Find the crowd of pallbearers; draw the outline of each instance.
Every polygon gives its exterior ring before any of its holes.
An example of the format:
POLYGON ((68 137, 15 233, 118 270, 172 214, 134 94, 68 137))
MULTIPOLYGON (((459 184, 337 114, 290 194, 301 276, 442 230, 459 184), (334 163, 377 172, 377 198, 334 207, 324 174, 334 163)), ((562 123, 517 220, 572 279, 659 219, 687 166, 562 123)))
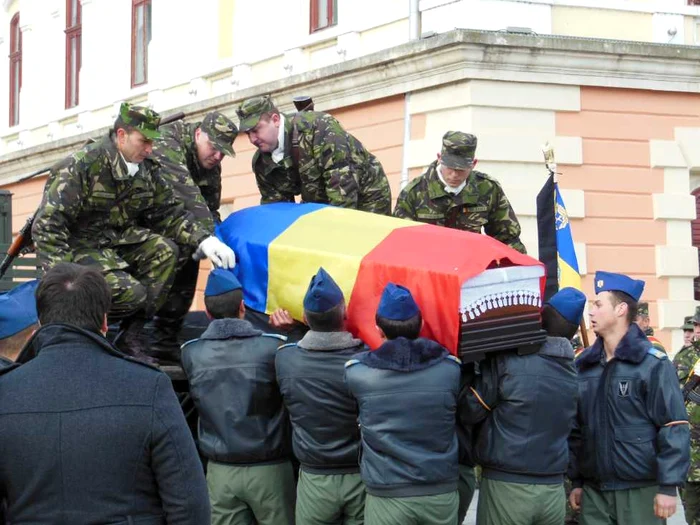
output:
POLYGON ((3 315, 2 335, 22 333, 32 318, 20 296, 34 298, 41 326, 17 360, 0 374, 0 493, 6 501, 9 523, 282 523, 455 524, 463 520, 474 492, 474 465, 482 466, 476 522, 486 524, 563 523, 565 511, 564 476, 572 479, 571 505, 580 510, 580 523, 661 523, 675 511, 677 489, 685 484, 689 463, 689 424, 674 369, 665 354, 655 349, 634 321, 644 283, 619 274, 598 271, 590 318, 598 339, 575 360, 570 341, 580 321, 586 300, 581 292, 567 287, 543 306, 542 319, 549 338, 535 354, 498 353, 476 363, 462 363, 436 342, 419 337, 423 316, 409 289, 390 283, 382 294, 375 321, 385 342, 373 352, 345 330, 345 298, 332 277, 321 268, 311 281, 304 300, 305 335, 293 345, 257 329, 247 320, 242 288, 230 270, 212 270, 205 291, 205 306, 212 320, 202 337, 183 346, 182 361, 200 417, 198 450, 206 459, 206 482, 194 443, 166 375, 117 351, 104 338, 111 291, 95 269, 62 262, 39 282, 9 293, 0 303, 19 315, 3 315), (300 464, 297 481, 291 458, 300 464))
MULTIPOLYGON (((235 254, 212 235, 220 201, 220 163, 239 131, 229 119, 215 112, 196 125, 177 124, 160 133, 157 113, 124 103, 111 133, 53 168, 33 230, 38 254, 49 269, 41 283, 23 286, 0 299, 11 313, 0 316, 1 354, 10 357, 0 377, 0 500, 6 501, 8 523, 102 523, 119 524, 286 523, 453 524, 463 520, 474 491, 474 465, 483 469, 477 516, 478 524, 551 524, 564 522, 564 475, 572 479, 571 506, 581 510, 580 523, 657 524, 675 512, 675 493, 685 483, 689 464, 689 423, 684 405, 695 407, 694 383, 687 380, 681 393, 670 361, 634 323, 644 283, 619 274, 597 272, 590 314, 597 341, 576 358, 570 342, 584 312, 585 296, 572 288, 560 291, 542 309, 547 341, 535 354, 499 353, 476 363, 461 363, 437 343, 419 337, 422 315, 409 290, 391 283, 384 292, 375 320, 385 343, 372 352, 345 330, 345 299, 330 275, 319 269, 303 302, 307 333, 291 346, 248 323, 240 285, 229 270, 212 271, 204 299, 213 320, 201 338, 184 346, 182 360, 200 416, 199 450, 208 461, 205 479, 194 443, 167 376, 119 352, 106 340, 107 317, 122 321, 122 340, 128 348, 144 347, 140 335, 146 321, 153 316, 169 338, 190 304, 197 270, 193 260, 208 257, 219 267, 233 267, 235 254), (19 299, 24 292, 31 300, 30 311, 19 299), (301 464, 296 482, 292 456, 301 464)), ((326 113, 283 116, 266 96, 243 101, 237 112, 241 126, 257 149, 252 165, 263 203, 301 199, 389 214, 391 198, 385 174, 375 157, 326 113)), ((523 252, 518 221, 497 181, 475 170, 476 136, 448 131, 437 160, 399 195, 394 215, 488 234, 523 252)), ((696 494, 692 478, 684 489, 687 513, 696 494)))

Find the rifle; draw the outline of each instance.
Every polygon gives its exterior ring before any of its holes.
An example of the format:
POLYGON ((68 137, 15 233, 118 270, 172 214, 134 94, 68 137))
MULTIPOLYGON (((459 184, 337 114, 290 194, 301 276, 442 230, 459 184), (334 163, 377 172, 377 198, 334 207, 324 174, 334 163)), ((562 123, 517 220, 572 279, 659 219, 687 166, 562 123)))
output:
MULTIPOLYGON (((33 242, 31 234, 32 226, 38 210, 37 209, 28 219, 10 246, 0 265, 0 279, 4 276, 14 259, 23 253, 31 251, 33 242)), ((185 118, 184 112, 179 112, 161 119, 159 127, 185 118)), ((25 181, 46 172, 50 171, 51 167, 45 167, 20 178, 18 182, 25 181)), ((88 139, 87 144, 94 142, 94 139, 88 139)))

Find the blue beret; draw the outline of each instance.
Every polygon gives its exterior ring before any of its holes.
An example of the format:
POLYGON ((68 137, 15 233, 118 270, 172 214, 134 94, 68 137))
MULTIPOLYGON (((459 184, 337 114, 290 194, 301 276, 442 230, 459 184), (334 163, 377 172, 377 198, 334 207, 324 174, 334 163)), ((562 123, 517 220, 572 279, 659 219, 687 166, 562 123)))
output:
POLYGON ((420 309, 413 298, 410 291, 404 287, 390 282, 386 286, 381 297, 377 312, 378 316, 388 319, 401 321, 411 319, 420 313, 420 309))
POLYGON ((619 291, 625 293, 630 296, 637 302, 640 298, 644 289, 645 282, 641 280, 636 280, 622 274, 601 271, 597 271, 595 275, 595 294, 605 291, 619 291))
POLYGON ((574 324, 578 325, 581 320, 586 302, 586 296, 580 291, 571 287, 567 287, 562 289, 552 296, 547 303, 564 317, 568 321, 574 324))
POLYGON ((38 322, 35 293, 38 283, 37 279, 22 284, 5 293, 0 294, 0 340, 16 334, 38 322))
POLYGON ((205 290, 204 295, 209 297, 219 295, 242 288, 241 284, 232 272, 232 271, 220 268, 215 268, 210 272, 205 290))
POLYGON ((303 302, 304 310, 315 313, 320 313, 325 312, 345 301, 342 291, 332 277, 321 267, 316 274, 312 277, 303 302))

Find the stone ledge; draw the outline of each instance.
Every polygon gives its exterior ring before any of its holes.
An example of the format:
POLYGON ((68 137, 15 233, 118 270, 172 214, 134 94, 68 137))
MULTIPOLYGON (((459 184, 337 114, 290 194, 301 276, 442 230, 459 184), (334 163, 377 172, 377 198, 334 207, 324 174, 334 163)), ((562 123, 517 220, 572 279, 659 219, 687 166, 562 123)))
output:
MULTIPOLYGON (((218 110, 233 117, 237 103, 246 98, 263 93, 272 93, 283 110, 290 110, 292 96, 301 93, 313 96, 320 111, 357 104, 468 79, 528 82, 544 84, 582 85, 687 92, 700 92, 700 49, 695 47, 556 36, 520 35, 488 31, 457 30, 434 37, 411 42, 373 54, 173 109, 185 112, 188 120, 198 120, 209 111, 218 110)), ((29 172, 50 165, 69 154, 90 136, 106 133, 107 127, 90 133, 63 139, 8 154, 0 158, 1 185, 15 182, 29 172)))

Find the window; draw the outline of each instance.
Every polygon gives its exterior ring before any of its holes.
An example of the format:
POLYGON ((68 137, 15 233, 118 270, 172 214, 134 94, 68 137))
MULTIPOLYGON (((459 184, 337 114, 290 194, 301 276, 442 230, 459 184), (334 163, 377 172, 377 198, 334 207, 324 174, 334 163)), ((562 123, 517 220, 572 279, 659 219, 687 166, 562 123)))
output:
POLYGON ((10 76, 9 74, 10 84, 9 125, 11 127, 19 124, 19 110, 21 83, 21 64, 22 48, 21 33, 19 23, 19 12, 12 17, 10 25, 10 76))
POLYGON ((700 0, 688 0, 688 5, 693 6, 700 6, 700 0))
POLYGON ((337 0, 311 0, 310 11, 311 18, 310 27, 310 33, 333 26, 337 24, 337 0))
POLYGON ((81 4, 80 0, 67 0, 66 15, 66 52, 65 85, 65 109, 77 106, 79 102, 79 73, 81 66, 81 4))
POLYGON ((151 0, 132 0, 132 35, 131 86, 134 87, 147 83, 148 63, 148 46, 151 39, 151 0))

